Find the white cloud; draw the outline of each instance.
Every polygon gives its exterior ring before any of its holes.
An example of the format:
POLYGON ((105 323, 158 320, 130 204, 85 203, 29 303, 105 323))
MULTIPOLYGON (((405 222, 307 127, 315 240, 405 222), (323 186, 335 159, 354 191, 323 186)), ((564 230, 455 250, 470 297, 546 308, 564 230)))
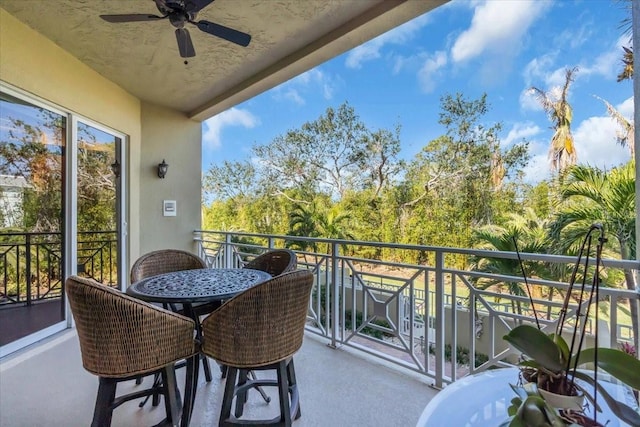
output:
POLYGON ((212 149, 218 149, 221 145, 221 137, 222 131, 225 127, 234 126, 241 126, 247 128, 252 128, 260 123, 258 118, 246 110, 233 107, 209 119, 204 122, 205 130, 203 133, 203 145, 212 149))
POLYGON ((627 99, 621 103, 616 106, 616 108, 622 115, 626 117, 630 120, 633 119, 634 111, 634 97, 632 96, 627 99))
POLYGON ((549 141, 544 139, 539 139, 545 137, 541 135, 540 138, 534 138, 529 141, 529 151, 531 158, 523 170, 524 177, 523 178, 524 182, 534 184, 546 179, 550 178, 551 174, 550 169, 550 164, 548 156, 549 141))
POLYGON ((529 87, 527 87, 521 91, 520 95, 519 100, 520 109, 524 111, 542 111, 543 109, 539 102, 529 87))
POLYGON ((550 169, 550 165, 547 153, 540 153, 532 156, 527 165, 523 169, 524 176, 523 181, 527 183, 534 184, 549 178, 551 176, 550 169))
MULTIPOLYGON (((523 71, 523 77, 526 88, 520 95, 520 105, 523 110, 541 110, 541 106, 528 91, 529 87, 535 86, 545 91, 559 91, 564 84, 567 66, 557 67, 555 63, 558 58, 558 51, 553 51, 531 60, 525 67, 523 71)), ((621 46, 626 42, 626 37, 622 36, 606 50, 598 55, 591 55, 587 60, 582 60, 574 77, 576 81, 596 74, 610 80, 617 76, 622 51, 621 46)))
POLYGON ((592 63, 588 63, 580 65, 580 71, 579 75, 585 76, 585 77, 593 74, 602 76, 609 79, 613 79, 617 76, 622 52, 621 48, 628 40, 628 36, 621 36, 608 50, 602 53, 595 58, 592 63))
MULTIPOLYGON (((554 59, 554 55, 549 54, 534 59, 527 64, 523 72, 524 81, 526 86, 520 94, 519 102, 521 110, 541 111, 542 107, 536 97, 533 91, 529 90, 534 86, 549 94, 550 99, 559 99, 562 89, 565 83, 567 69, 566 67, 549 70, 553 64, 554 59), (543 85, 534 84, 533 82, 543 80, 543 85)), ((574 76, 574 81, 580 73, 580 69, 574 76)))
POLYGON ((432 92, 436 86, 436 80, 439 75, 441 75, 441 70, 447 63, 447 56, 445 51, 438 51, 427 58, 418 73, 418 81, 423 92, 428 93, 432 92))
POLYGON ((484 54, 489 53, 496 55, 511 55, 519 48, 522 38, 530 26, 551 3, 543 1, 533 1, 525 2, 518 0, 504 0, 502 1, 487 1, 476 5, 470 28, 462 33, 455 42, 452 49, 451 55, 454 62, 463 62, 484 54))
POLYGON ((335 79, 331 77, 318 68, 314 68, 303 73, 288 81, 272 90, 272 96, 274 100, 281 101, 289 101, 299 106, 306 104, 305 96, 314 91, 320 91, 324 99, 332 99, 337 83, 335 79))
POLYGON ((585 16, 581 16, 574 21, 581 22, 581 26, 576 29, 565 29, 558 35, 554 37, 553 44, 555 46, 565 46, 572 49, 576 49, 584 45, 592 35, 592 22, 582 22, 585 16))
POLYGON ((611 169, 630 160, 630 154, 628 149, 620 146, 616 141, 616 136, 617 126, 613 119, 607 116, 593 116, 581 122, 573 133, 577 156, 579 164, 587 164, 601 168, 611 169))
POLYGON ((525 139, 539 134, 541 131, 540 127, 530 122, 521 122, 519 123, 515 123, 505 138, 501 141, 501 145, 507 147, 514 143, 518 143, 525 139))
POLYGON ((430 20, 429 16, 425 14, 385 33, 351 50, 348 54, 346 58, 345 64, 348 68, 357 69, 361 68, 362 63, 380 58, 382 56, 381 51, 388 44, 402 45, 413 39, 420 29, 426 25, 430 20))
POLYGON ((303 85, 307 85, 314 81, 322 81, 324 78, 324 74, 321 70, 317 68, 313 68, 293 78, 289 82, 293 84, 297 83, 303 85))
POLYGON ((531 60, 525 67, 523 73, 524 82, 526 86, 531 86, 535 82, 541 80, 546 81, 549 74, 549 70, 553 65, 557 56, 555 52, 551 52, 531 60))
POLYGON ((292 88, 287 88, 282 94, 282 98, 285 99, 289 100, 298 105, 303 105, 306 103, 305 101, 296 89, 292 88))

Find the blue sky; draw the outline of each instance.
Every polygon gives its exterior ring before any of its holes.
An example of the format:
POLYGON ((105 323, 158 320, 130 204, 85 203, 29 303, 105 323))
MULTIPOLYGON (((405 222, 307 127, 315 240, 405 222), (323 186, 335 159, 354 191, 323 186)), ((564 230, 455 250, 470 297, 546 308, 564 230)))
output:
POLYGON ((574 109, 573 133, 579 162, 607 168, 629 161, 630 153, 615 143, 617 125, 608 116, 604 104, 593 95, 607 100, 629 119, 633 118, 633 89, 631 81, 615 82, 620 69, 621 45, 627 45, 629 37, 620 29, 621 22, 629 14, 618 0, 488 0, 454 0, 329 61, 275 88, 207 120, 203 125, 203 171, 226 160, 231 161, 251 160, 251 147, 256 144, 266 144, 278 135, 316 119, 329 107, 337 107, 347 100, 369 129, 393 129, 397 123, 401 125, 402 158, 409 160, 431 140, 443 134, 445 130, 437 123, 441 96, 461 92, 469 99, 476 99, 486 92, 491 108, 485 123, 503 122, 502 144, 507 146, 526 138, 530 143, 531 162, 526 169, 526 181, 533 182, 548 177, 547 149, 552 133, 549 120, 528 90, 532 85, 548 91, 564 83, 564 72, 567 67, 580 68, 570 90, 570 101, 574 109))

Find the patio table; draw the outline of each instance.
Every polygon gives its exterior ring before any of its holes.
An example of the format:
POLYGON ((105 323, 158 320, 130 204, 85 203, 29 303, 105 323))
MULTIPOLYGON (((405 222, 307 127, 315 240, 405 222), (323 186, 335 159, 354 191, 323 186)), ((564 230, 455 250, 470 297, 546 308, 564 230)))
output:
MULTIPOLYGON (((196 338, 201 339, 202 335, 199 319, 193 308, 193 304, 221 301, 231 298, 239 293, 271 278, 270 274, 263 271, 245 268, 206 268, 180 271, 149 277, 132 284, 125 292, 136 298, 149 302, 173 304, 182 304, 185 315, 193 319, 196 323, 196 338)), ((181 426, 188 426, 197 388, 198 374, 198 366, 189 368, 189 364, 194 361, 187 361, 188 371, 194 372, 191 379, 187 374, 182 420, 181 426)))

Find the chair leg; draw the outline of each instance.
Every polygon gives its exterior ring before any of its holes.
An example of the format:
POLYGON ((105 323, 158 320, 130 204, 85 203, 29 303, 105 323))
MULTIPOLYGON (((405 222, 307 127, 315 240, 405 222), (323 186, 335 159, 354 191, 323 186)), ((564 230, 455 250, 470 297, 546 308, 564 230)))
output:
POLYGON ((99 377, 99 386, 94 410, 94 414, 91 427, 109 427, 111 424, 113 409, 112 405, 115 398, 117 379, 99 377))
POLYGON ((226 378, 227 374, 227 367, 225 365, 221 364, 219 364, 219 366, 221 373, 221 378, 224 379, 226 378))
POLYGON ((205 379, 207 382, 211 382, 212 378, 212 376, 208 357, 202 353, 201 357, 202 363, 204 369, 205 379))
POLYGON ((160 390, 162 386, 162 376, 156 373, 154 376, 154 381, 153 385, 154 389, 154 392, 152 396, 152 406, 156 407, 157 406, 159 405, 160 401, 160 390))
POLYGON ((301 412, 299 399, 299 395, 298 391, 294 365, 292 357, 287 365, 287 372, 288 386, 289 392, 291 396, 291 406, 293 414, 294 419, 298 420, 301 416, 301 412))
POLYGON ((227 366, 227 375, 221 411, 220 413, 219 424, 221 426, 227 425, 226 421, 231 418, 232 402, 234 397, 235 391, 236 382, 238 375, 238 369, 233 367, 227 366))
MULTIPOLYGON (((239 391, 236 395, 235 417, 240 418, 243 413, 244 405, 247 401, 247 391, 245 390, 243 391, 239 391)), ((244 385, 247 381, 247 377, 248 371, 245 369, 239 369, 238 374, 237 387, 244 385)))
POLYGON ((288 376, 286 364, 286 361, 282 361, 277 364, 277 374, 280 408, 281 416, 280 414, 280 419, 284 427, 291 427, 292 422, 291 418, 289 397, 288 376))
POLYGON ((167 418, 171 426, 179 427, 180 409, 179 396, 178 396, 174 365, 171 364, 162 369, 162 378, 164 399, 167 418))
POLYGON ((199 370, 199 355, 197 354, 187 359, 186 364, 186 374, 185 383, 184 400, 181 423, 181 427, 188 427, 190 422, 195 400, 195 390, 197 389, 199 370))

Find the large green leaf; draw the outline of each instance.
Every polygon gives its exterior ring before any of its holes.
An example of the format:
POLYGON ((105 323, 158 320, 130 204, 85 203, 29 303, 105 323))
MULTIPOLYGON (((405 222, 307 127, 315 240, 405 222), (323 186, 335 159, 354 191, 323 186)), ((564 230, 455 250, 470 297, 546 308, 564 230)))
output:
MULTIPOLYGON (((607 348, 598 348, 597 361, 598 366, 619 380, 636 390, 640 390, 640 361, 632 356, 620 350, 607 348)), ((595 358, 595 348, 591 348, 581 351, 578 356, 579 364, 593 363, 595 358)))
POLYGON ((570 350, 567 343, 561 335, 551 334, 548 336, 554 341, 560 350, 562 356, 561 363, 564 367, 566 362, 571 357, 570 350))
POLYGON ((518 350, 547 369, 554 372, 558 372, 564 369, 561 352, 558 346, 548 335, 534 327, 527 325, 520 325, 513 329, 506 335, 503 338, 518 350))
MULTIPOLYGON (((632 408, 625 404, 614 399, 605 389, 600 383, 596 383, 592 376, 586 373, 580 371, 576 371, 574 376, 596 387, 598 392, 598 396, 602 396, 611 410, 619 419, 632 426, 640 426, 640 414, 632 408)), ((590 400, 593 401, 593 396, 589 396, 590 400)), ((585 390, 584 386, 581 390, 585 390)), ((600 359, 600 352, 598 356, 600 359)))

